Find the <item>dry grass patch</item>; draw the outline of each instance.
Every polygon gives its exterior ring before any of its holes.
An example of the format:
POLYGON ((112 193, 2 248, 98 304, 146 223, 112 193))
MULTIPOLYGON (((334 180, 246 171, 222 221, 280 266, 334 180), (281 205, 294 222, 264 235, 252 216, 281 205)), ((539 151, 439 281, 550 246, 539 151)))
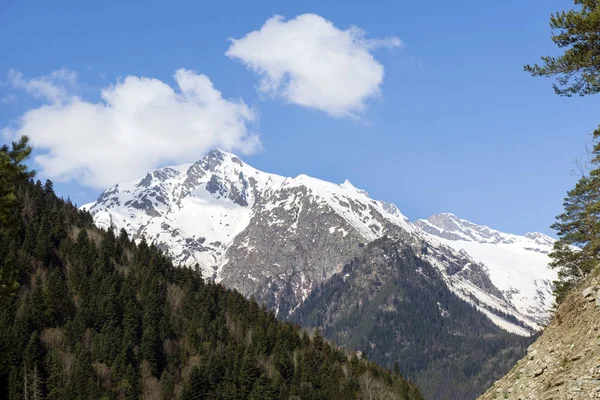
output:
POLYGON ((167 289, 167 301, 173 313, 177 313, 177 312, 181 311, 183 301, 185 294, 183 289, 179 286, 175 284, 168 284, 167 289))
POLYGON ((66 376, 69 380, 72 375, 75 362, 75 356, 71 353, 66 351, 58 350, 58 354, 61 364, 62 369, 65 376, 66 376))
POLYGON ((47 328, 42 331, 40 338, 40 341, 48 348, 52 348, 57 349, 66 350, 67 344, 67 339, 63 329, 61 328, 47 328))
POLYGON ((140 367, 140 371, 142 387, 142 398, 146 400, 161 400, 162 386, 159 380, 152 374, 151 367, 148 361, 144 360, 140 367))
POLYGON ((182 378, 184 381, 188 381, 192 371, 194 367, 198 366, 200 362, 200 357, 195 355, 189 358, 186 364, 186 365, 182 371, 182 378))
POLYGON ((111 375, 110 368, 104 363, 100 363, 96 362, 91 364, 95 372, 97 379, 97 384, 102 385, 106 389, 110 389, 111 383, 111 375))

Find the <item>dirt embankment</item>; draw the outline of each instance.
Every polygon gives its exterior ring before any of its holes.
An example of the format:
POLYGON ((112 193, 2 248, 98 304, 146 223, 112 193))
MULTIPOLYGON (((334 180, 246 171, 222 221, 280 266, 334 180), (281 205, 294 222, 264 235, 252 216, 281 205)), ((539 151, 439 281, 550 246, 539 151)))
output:
POLYGON ((553 320, 536 342, 529 347, 527 355, 516 364, 514 368, 483 395, 480 400, 502 399, 535 400, 600 399, 600 277, 597 273, 580 284, 566 299, 557 311, 553 320))

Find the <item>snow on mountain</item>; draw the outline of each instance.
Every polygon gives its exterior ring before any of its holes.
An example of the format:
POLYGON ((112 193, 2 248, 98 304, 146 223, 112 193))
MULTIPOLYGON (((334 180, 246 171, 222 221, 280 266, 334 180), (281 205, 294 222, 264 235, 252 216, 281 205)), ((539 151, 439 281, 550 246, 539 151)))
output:
POLYGON ((172 255, 176 261, 185 264, 199 264, 209 276, 221 265, 223 255, 229 244, 248 224, 252 211, 252 207, 258 198, 283 182, 284 178, 277 175, 264 173, 249 166, 233 155, 216 149, 197 163, 162 168, 147 174, 144 178, 123 184, 118 184, 104 192, 94 204, 87 206, 99 227, 125 229, 136 239, 144 237, 172 255))
POLYGON ((430 241, 437 241, 458 251, 464 251, 477 262, 485 266, 489 277, 495 286, 501 290, 504 297, 523 315, 541 325, 548 323, 549 311, 553 305, 553 281, 557 279, 557 272, 548 267, 550 260, 548 255, 552 248, 555 240, 541 233, 528 233, 523 236, 502 232, 461 219, 452 214, 446 213, 432 216, 426 220, 419 220, 414 224, 425 232, 430 241))
POLYGON ((371 199, 366 191, 358 189, 348 180, 341 184, 335 184, 300 174, 297 178, 285 180, 281 188, 283 190, 295 187, 303 187, 308 188, 311 196, 321 203, 330 207, 364 237, 367 241, 371 241, 382 236, 385 231, 382 222, 373 217, 371 208, 375 209, 388 221, 407 230, 412 231, 413 227, 408 218, 401 214, 395 205, 371 199))
MULTIPOLYGON (((221 269, 227 261, 224 256, 233 239, 247 227, 258 209, 269 211, 281 205, 288 211, 293 207, 294 197, 276 195, 298 188, 305 188, 311 197, 319 204, 330 207, 364 238, 369 241, 381 236, 384 231, 382 223, 371 216, 370 206, 377 210, 390 222, 412 230, 412 225, 395 206, 370 199, 367 193, 356 188, 348 181, 338 185, 302 175, 292 179, 259 171, 243 162, 235 155, 219 150, 215 150, 196 163, 158 169, 135 181, 116 185, 106 191, 95 202, 85 206, 93 215, 97 225, 104 228, 126 229, 135 239, 144 237, 172 255, 177 262, 188 265, 198 263, 206 275, 219 279, 221 269)), ((340 226, 338 231, 347 232, 347 228, 340 226)), ((337 228, 330 227, 332 235, 337 228)), ((286 221, 270 221, 274 224, 286 221)), ((295 228, 293 222, 288 229, 295 228)))
POLYGON ((136 240, 145 238, 169 254, 176 263, 188 265, 198 264, 204 275, 224 283, 286 315, 301 303, 315 286, 327 280, 362 250, 366 244, 385 235, 407 243, 439 270, 444 281, 458 296, 471 303, 503 329, 526 335, 545 321, 552 302, 551 285, 554 275, 546 266, 552 239, 542 234, 510 235, 445 214, 412 223, 392 204, 371 199, 367 192, 356 188, 348 180, 339 185, 302 175, 293 178, 262 172, 248 165, 232 154, 215 149, 196 163, 160 168, 135 181, 115 185, 100 195, 96 202, 83 206, 92 214, 97 225, 104 228, 124 229, 136 240))

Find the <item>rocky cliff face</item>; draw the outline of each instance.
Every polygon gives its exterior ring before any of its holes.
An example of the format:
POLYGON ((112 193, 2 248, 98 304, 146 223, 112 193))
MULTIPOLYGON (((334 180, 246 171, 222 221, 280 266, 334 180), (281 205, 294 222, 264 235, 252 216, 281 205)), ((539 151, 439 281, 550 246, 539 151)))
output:
POLYGON ((525 357, 519 361, 507 375, 493 385, 480 399, 484 400, 499 399, 519 399, 523 400, 550 399, 562 400, 581 399, 600 399, 600 276, 592 276, 584 282, 568 296, 558 309, 551 323, 536 342, 529 348, 525 357))

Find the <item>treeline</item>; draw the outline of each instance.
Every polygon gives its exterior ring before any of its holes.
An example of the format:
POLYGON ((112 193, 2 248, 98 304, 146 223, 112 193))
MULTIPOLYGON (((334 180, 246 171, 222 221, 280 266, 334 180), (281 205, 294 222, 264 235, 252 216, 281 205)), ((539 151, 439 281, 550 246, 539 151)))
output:
POLYGON ((399 375, 355 355, 350 356, 326 342, 318 331, 311 334, 295 325, 278 321, 273 314, 238 293, 203 279, 196 269, 176 267, 153 246, 143 242, 137 245, 123 231, 118 235, 95 228, 90 214, 76 209, 70 202, 56 197, 51 182, 35 183, 25 168, 9 169, 6 165, 19 166, 29 151, 26 142, 1 149, 0 182, 11 183, 0 187, 2 197, 0 235, 0 397, 11 399, 326 399, 422 399, 418 389, 399 375))

